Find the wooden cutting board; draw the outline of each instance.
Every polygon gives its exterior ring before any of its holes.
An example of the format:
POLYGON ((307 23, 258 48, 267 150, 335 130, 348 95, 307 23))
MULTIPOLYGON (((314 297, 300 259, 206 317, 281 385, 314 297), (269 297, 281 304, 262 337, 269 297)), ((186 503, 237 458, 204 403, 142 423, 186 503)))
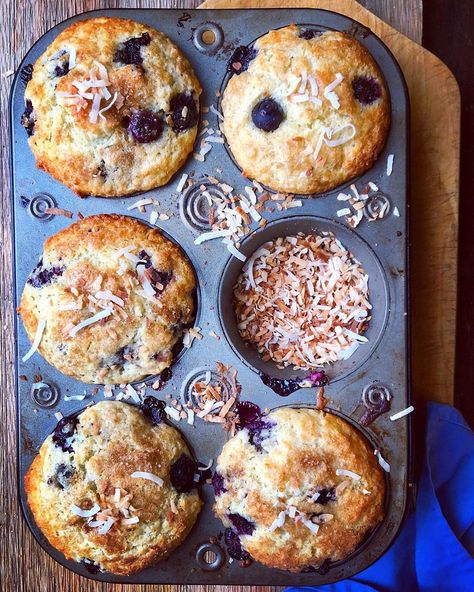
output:
POLYGON ((446 65, 431 53, 396 30, 353 0, 207 0, 198 8, 321 8, 338 12, 353 18, 368 27, 382 39, 396 57, 404 73, 409 90, 411 107, 411 217, 413 392, 415 404, 431 400, 452 404, 454 399, 454 370, 456 303, 460 126, 460 94, 456 80, 446 65))

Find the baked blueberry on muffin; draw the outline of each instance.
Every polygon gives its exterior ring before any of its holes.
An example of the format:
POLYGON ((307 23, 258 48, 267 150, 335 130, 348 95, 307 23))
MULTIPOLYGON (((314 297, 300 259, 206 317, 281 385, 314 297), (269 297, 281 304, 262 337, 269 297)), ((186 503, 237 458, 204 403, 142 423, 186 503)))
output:
POLYGON ((193 481, 184 483, 176 477, 180 465, 187 464, 195 473, 196 464, 178 430, 164 423, 153 423, 136 407, 116 401, 105 401, 88 408, 76 417, 65 417, 59 422, 54 431, 43 443, 25 478, 25 484, 29 505, 37 524, 50 543, 68 558, 83 563, 90 569, 103 570, 126 575, 140 570, 165 557, 184 540, 194 524, 201 507, 201 502, 193 481))
POLYGON ((117 215, 99 215, 85 218, 54 235, 45 242, 43 256, 26 281, 19 308, 29 338, 48 362, 64 373, 87 383, 114 384, 132 382, 161 372, 172 364, 174 356, 173 350, 180 341, 184 329, 194 318, 196 280, 192 266, 179 247, 163 236, 160 231, 130 217, 117 215))
POLYGON ((213 479, 216 499, 214 510, 227 528, 226 537, 229 555, 241 561, 251 557, 268 566, 297 572, 310 567, 317 567, 346 558, 383 519, 385 487, 383 474, 372 449, 363 436, 346 422, 332 414, 312 409, 281 408, 263 415, 255 404, 245 402, 239 404, 240 432, 225 444, 217 461, 216 472, 213 479))
POLYGON ((229 62, 230 79, 223 94, 222 109, 224 117, 223 130, 232 153, 246 176, 253 178, 278 191, 303 194, 311 194, 326 191, 362 173, 371 167, 384 145, 390 122, 390 102, 383 76, 371 55, 358 41, 348 34, 332 31, 321 34, 292 25, 263 35, 251 48, 239 47, 229 62))
POLYGON ((148 25, 125 19, 100 17, 76 22, 62 31, 35 64, 25 92, 25 111, 22 119, 38 166, 80 195, 117 196, 147 190, 165 184, 182 165, 193 147, 198 125, 200 85, 188 61, 166 36, 148 25))

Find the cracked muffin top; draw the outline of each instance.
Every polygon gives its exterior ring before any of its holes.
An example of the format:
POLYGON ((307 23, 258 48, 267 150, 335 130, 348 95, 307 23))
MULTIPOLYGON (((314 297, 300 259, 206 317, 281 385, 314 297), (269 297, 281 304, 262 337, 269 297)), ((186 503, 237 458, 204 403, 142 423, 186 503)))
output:
POLYGON ((223 95, 222 108, 224 119, 222 126, 229 146, 243 173, 277 191, 304 194, 311 194, 327 191, 369 169, 384 146, 390 123, 390 101, 383 77, 376 63, 365 47, 350 35, 334 31, 322 33, 292 25, 268 33, 257 40, 253 46, 237 48, 229 64, 230 78, 223 95))
POLYGON ((244 410, 239 409, 241 431, 225 444, 217 462, 213 483, 216 495, 215 512, 227 528, 225 538, 230 555, 236 559, 245 560, 250 556, 267 566, 296 572, 313 567, 319 569, 325 564, 346 558, 384 518, 385 478, 371 447, 364 437, 346 421, 332 414, 312 409, 281 408, 263 415, 253 403, 243 403, 244 410))
POLYGON ((79 415, 63 418, 41 447, 24 480, 29 504, 36 522, 51 544, 68 558, 83 563, 91 571, 103 570, 125 575, 138 571, 165 557, 184 540, 194 524, 201 507, 201 502, 193 480, 196 464, 178 430, 164 423, 154 424, 138 408, 116 401, 105 401, 88 408, 79 415))
POLYGON ((165 35, 149 26, 131 20, 101 17, 76 22, 61 32, 34 65, 32 76, 25 91, 25 111, 22 118, 37 165, 79 195, 119 196, 147 190, 165 184, 184 163, 194 144, 199 116, 200 85, 188 61, 165 35))
POLYGON ((37 341, 38 349, 47 361, 65 374, 87 383, 108 384, 127 383, 160 373, 172 364, 174 356, 173 350, 180 341, 185 326, 191 323, 194 317, 196 280, 192 266, 180 248, 161 234, 159 230, 133 218, 114 214, 87 217, 66 228, 48 239, 45 243, 42 257, 25 284, 19 308, 30 341, 37 341))

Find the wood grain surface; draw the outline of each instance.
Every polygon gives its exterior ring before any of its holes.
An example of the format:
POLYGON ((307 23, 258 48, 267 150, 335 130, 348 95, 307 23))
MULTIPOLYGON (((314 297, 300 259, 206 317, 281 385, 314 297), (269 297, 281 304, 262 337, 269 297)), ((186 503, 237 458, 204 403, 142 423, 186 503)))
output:
MULTIPOLYGON (((414 312, 414 330, 417 350, 415 360, 415 393, 417 397, 434 397, 440 400, 452 400, 452 371, 454 335, 454 310, 457 209, 457 173, 456 158, 459 142, 456 107, 459 101, 455 84, 442 64, 364 10, 353 0, 314 0, 314 2, 285 3, 281 0, 280 5, 325 7, 349 14, 369 25, 394 51, 411 83, 413 118, 413 218, 415 287, 414 312), (444 376, 435 368, 442 356, 444 376), (423 121, 429 112, 434 128, 423 121), (442 142, 444 149, 443 159, 437 151, 442 142), (423 256, 424 249, 430 255, 428 259, 423 256)), ((213 587, 195 586, 124 586, 95 583, 75 575, 58 565, 43 552, 34 540, 21 517, 17 501, 16 464, 15 401, 13 372, 14 362, 14 339, 13 332, 11 223, 8 139, 8 96, 11 77, 2 75, 0 100, 1 114, 1 143, 2 223, 0 227, 0 319, 2 335, 0 342, 0 541, 0 591, 5 592, 139 592, 159 590, 182 592, 192 588, 197 592, 203 592, 213 587)), ((193 8, 198 4, 193 0, 154 2, 79 0, 18 0, 0 3, 0 70, 2 74, 14 69, 34 41, 55 24, 75 14, 96 8, 121 7, 145 7, 193 8)), ((365 0, 361 3, 410 38, 421 43, 422 25, 422 0, 365 0)), ((225 7, 238 7, 239 2, 229 2, 225 7)), ((240 587, 226 587, 231 591, 244 590, 240 587)), ((269 591, 278 588, 260 588, 269 591)))

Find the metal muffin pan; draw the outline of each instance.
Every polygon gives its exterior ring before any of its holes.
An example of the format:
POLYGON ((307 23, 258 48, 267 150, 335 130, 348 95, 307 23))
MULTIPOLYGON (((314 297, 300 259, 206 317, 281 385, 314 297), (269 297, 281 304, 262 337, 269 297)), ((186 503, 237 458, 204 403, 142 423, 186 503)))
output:
MULTIPOLYGON (((370 223, 365 218, 354 231, 337 216, 339 188, 304 200, 302 208, 264 213, 269 225, 243 239, 241 250, 248 255, 260 244, 274 237, 309 230, 330 230, 361 262, 368 273, 373 316, 367 332, 369 343, 361 346, 350 359, 327 369, 331 381, 325 392, 329 408, 357 426, 362 414, 390 395, 392 414, 410 405, 408 238, 408 95, 400 67, 384 44, 368 29, 345 16, 322 10, 145 10, 121 9, 94 11, 76 16, 54 27, 33 46, 19 67, 35 61, 61 30, 75 21, 102 15, 130 18, 161 30, 173 40, 188 57, 203 87, 202 106, 217 105, 216 92, 225 84, 227 62, 236 46, 247 45, 272 29, 294 23, 349 32, 365 45, 379 64, 391 93, 392 125, 384 151, 372 169, 355 181, 359 189, 372 180, 400 213, 370 223), (386 155, 395 154, 393 174, 386 176, 386 155), (207 30, 214 32, 214 42, 205 44, 207 30)), ((51 556, 72 571, 100 581, 138 583, 305 585, 320 585, 352 576, 379 558, 394 540, 412 497, 411 415, 393 423, 386 412, 362 430, 389 463, 386 519, 347 560, 333 564, 325 573, 313 572, 298 574, 269 569, 256 562, 246 569, 227 561, 224 548, 209 541, 224 530, 212 512, 213 494, 211 486, 201 488, 205 505, 190 536, 167 560, 129 577, 104 573, 90 574, 83 565, 69 561, 51 547, 37 527, 28 508, 23 486, 24 476, 40 446, 56 424, 55 411, 69 416, 89 403, 103 400, 102 390, 92 397, 93 387, 64 376, 36 354, 25 364, 20 361, 30 345, 21 322, 17 320, 17 380, 19 495, 24 515, 36 539, 51 556), (88 393, 85 401, 64 401, 64 395, 88 393), (215 562, 208 565, 203 558, 210 547, 215 553, 215 562), (42 382, 33 392, 32 383, 42 382)), ((262 383, 257 370, 285 378, 296 373, 263 363, 238 337, 230 305, 232 285, 243 264, 231 256, 219 240, 194 246, 194 239, 208 226, 202 206, 193 188, 179 196, 175 188, 183 173, 194 174, 194 178, 212 174, 241 192, 247 183, 224 144, 215 144, 203 163, 190 158, 167 186, 145 193, 160 201, 160 210, 173 213, 170 220, 156 223, 186 252, 196 271, 199 284, 199 309, 196 321, 205 337, 180 354, 170 379, 158 396, 170 393, 185 401, 195 380, 219 360, 236 368, 242 389, 241 399, 248 399, 266 409, 287 405, 314 405, 316 389, 300 389, 284 399, 262 383), (218 341, 208 334, 212 329, 222 338, 218 341)), ((148 215, 126 210, 138 197, 108 199, 91 197, 83 200, 37 168, 20 121, 24 106, 24 86, 17 72, 11 91, 11 138, 15 300, 18 304, 25 281, 39 258, 46 238, 71 224, 75 220, 45 215, 44 208, 53 205, 86 215, 115 212, 148 220, 148 215)), ((200 461, 217 458, 227 436, 219 425, 197 420, 195 428, 182 421, 177 424, 200 461)), ((217 129, 217 116, 211 112, 200 115, 217 129)))

